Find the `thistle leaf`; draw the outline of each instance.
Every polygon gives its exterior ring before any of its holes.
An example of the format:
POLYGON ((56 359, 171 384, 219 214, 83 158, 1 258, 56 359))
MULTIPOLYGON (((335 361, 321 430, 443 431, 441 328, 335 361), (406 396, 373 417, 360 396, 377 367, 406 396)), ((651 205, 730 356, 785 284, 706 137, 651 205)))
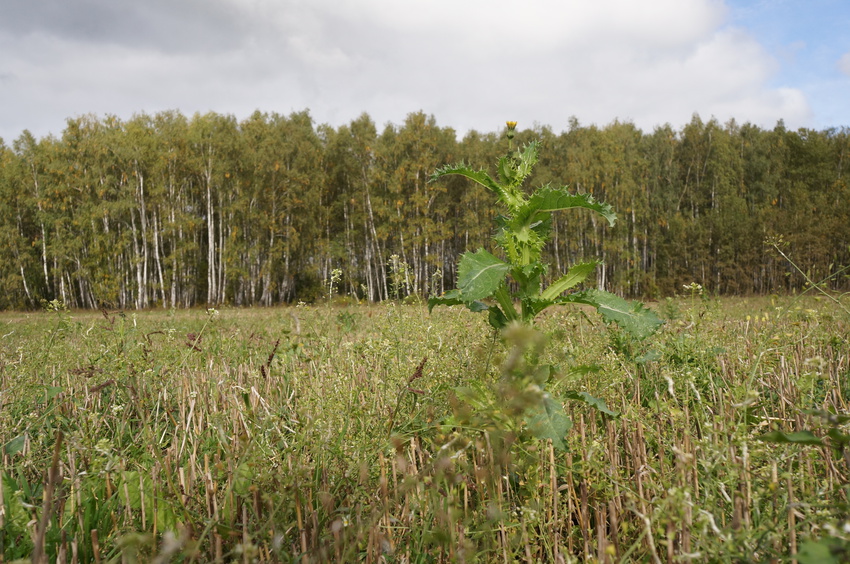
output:
POLYGON ((538 158, 540 142, 538 141, 530 141, 524 148, 520 156, 520 161, 517 167, 518 176, 522 181, 530 174, 534 165, 538 162, 538 158))
POLYGON ((510 269, 510 265, 483 249, 479 249, 476 253, 465 253, 462 257, 458 267, 458 287, 460 291, 460 296, 465 304, 492 296, 502 283, 506 275, 510 269))
POLYGON ((619 413, 608 408, 606 403, 603 399, 595 397, 586 392, 567 391, 565 394, 564 398, 581 401, 601 412, 615 418, 619 417, 619 413))
POLYGON ((545 393, 540 404, 526 413, 526 421, 533 436, 541 440, 551 439, 555 448, 561 451, 566 450, 564 438, 572 426, 572 422, 566 414, 561 403, 545 393))
POLYGON ((581 263, 573 266, 566 275, 554 282, 543 291, 541 295, 541 299, 550 301, 554 300, 565 291, 575 286, 585 280, 598 264, 598 261, 589 261, 591 262, 581 263))
POLYGON ((497 194, 503 201, 506 196, 504 188, 498 183, 484 170, 475 170, 463 163, 453 165, 448 165, 437 170, 431 175, 431 182, 435 181, 443 176, 452 175, 459 175, 474 181, 497 194))
POLYGON ((591 194, 571 194, 564 188, 553 188, 546 186, 539 189, 529 200, 526 207, 529 218, 531 213, 535 214, 543 212, 549 212, 574 208, 585 208, 596 212, 604 217, 612 228, 616 221, 616 216, 611 205, 597 201, 591 194))
POLYGON ((494 305, 489 307, 488 321, 491 326, 495 329, 500 330, 506 327, 509 321, 505 314, 499 306, 494 305))
POLYGON ((822 440, 809 431, 803 429, 803 431, 787 433, 779 431, 775 431, 767 433, 758 437, 761 441, 776 443, 793 443, 800 444, 819 445, 823 444, 822 440))
POLYGON ((655 333, 664 322, 656 314, 638 302, 629 302, 613 294, 599 290, 589 290, 568 295, 556 300, 556 303, 581 303, 594 306, 606 322, 614 322, 625 331, 638 339, 643 339, 655 333))
POLYGON ((460 298, 460 293, 456 288, 445 293, 440 296, 431 296, 428 300, 428 309, 430 314, 435 306, 440 305, 444 305, 448 306, 465 304, 460 298))

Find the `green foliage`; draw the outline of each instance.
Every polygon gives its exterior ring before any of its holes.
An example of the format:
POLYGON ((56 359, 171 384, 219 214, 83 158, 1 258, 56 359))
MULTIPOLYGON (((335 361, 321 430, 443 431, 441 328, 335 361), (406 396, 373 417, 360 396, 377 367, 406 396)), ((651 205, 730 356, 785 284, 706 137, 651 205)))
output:
POLYGON ((444 167, 432 174, 432 181, 448 175, 459 175, 474 181, 495 193, 503 212, 496 220, 499 227, 495 240, 507 257, 507 263, 483 249, 465 253, 458 264, 458 291, 429 298, 429 310, 438 305, 455 305, 461 302, 473 311, 490 311, 489 320, 495 329, 503 329, 508 322, 518 319, 525 323, 531 323, 537 314, 553 304, 580 303, 595 306, 607 321, 616 323, 636 337, 644 338, 655 332, 662 322, 654 313, 639 304, 630 304, 612 294, 599 290, 562 295, 566 291, 582 282, 598 263, 590 262, 577 265, 545 289, 540 286, 549 266, 541 260, 542 251, 551 236, 551 212, 577 208, 588 209, 604 217, 612 227, 617 218, 609 205, 598 202, 590 194, 572 194, 565 188, 544 187, 527 196, 521 186, 538 160, 539 142, 531 142, 521 151, 502 157, 498 162, 499 179, 493 179, 486 171, 473 169, 463 164, 444 167), (517 290, 510 293, 508 277, 516 283, 517 290), (516 312, 513 301, 520 301, 522 311, 516 312), (481 301, 489 298, 497 302, 486 306, 481 301))
MULTIPOLYGON (((543 289, 543 281, 550 267, 541 259, 544 246, 551 239, 552 212, 578 208, 588 209, 600 215, 613 227, 617 218, 610 206, 597 201, 590 194, 572 194, 565 188, 542 187, 528 196, 521 187, 538 161, 539 142, 532 141, 522 150, 501 157, 498 162, 498 179, 493 179, 486 171, 473 169, 463 164, 444 167, 432 174, 432 181, 451 175, 458 175, 474 181, 494 193, 503 213, 495 219, 499 230, 494 238, 508 260, 503 260, 483 249, 465 253, 458 264, 458 289, 428 299, 429 311, 438 305, 464 305, 473 312, 488 312, 488 321, 496 331, 506 331, 514 321, 530 326, 537 315, 550 306, 579 303, 595 306, 606 322, 616 323, 634 339, 645 339, 656 331, 663 322, 652 312, 638 303, 630 303, 613 294, 600 290, 565 293, 581 283, 596 268, 597 260, 575 265, 563 276, 543 289), (514 307, 517 300, 520 304, 520 312, 514 307)), ((517 350, 530 356, 524 371, 508 370, 500 394, 514 400, 514 411, 523 416, 531 433, 538 439, 551 440, 556 449, 565 450, 564 437, 572 425, 561 402, 544 391, 554 367, 537 363, 538 351, 524 349, 520 342, 517 350), (545 376, 528 378, 528 374, 545 376)), ((616 416, 603 401, 588 394, 569 391, 563 398, 583 401, 606 415, 616 416)), ((515 123, 508 123, 508 139, 512 142, 515 123)))
POLYGON ((850 290, 848 240, 850 137, 847 128, 823 131, 772 129, 695 118, 678 131, 666 125, 645 133, 628 123, 582 127, 576 122, 557 134, 546 126, 512 133, 518 146, 540 143, 547 151, 501 155, 499 134, 470 132, 459 142, 455 131, 420 111, 380 130, 366 113, 338 128, 313 123, 308 111, 282 115, 257 111, 245 119, 212 113, 187 116, 168 111, 121 120, 113 116, 73 118, 57 135, 38 139, 26 131, 9 146, 0 145, 0 309, 37 309, 42 300, 62 299, 71 309, 181 307, 226 304, 245 306, 318 301, 326 297, 329 272, 343 270, 339 294, 372 301, 434 296, 457 284, 455 268, 463 252, 485 247, 511 263, 540 248, 540 260, 553 265, 552 273, 541 273, 541 284, 568 270, 570 261, 599 258, 598 284, 620 296, 658 298, 680 294, 683 285, 697 281, 708 295, 807 292, 811 281, 828 279, 829 290, 850 290), (795 270, 763 248, 764 235, 785 239, 784 252, 800 264, 795 270), (394 295, 389 262, 394 254, 409 267, 407 277, 394 295), (490 249, 493 219, 507 226, 500 239, 504 256, 490 249), (445 168, 442 182, 427 182, 430 173, 445 162, 466 163, 445 168), (556 213, 565 207, 587 207, 592 194, 592 213, 556 213), (496 161, 496 178, 479 168, 496 161), (522 182, 540 187, 535 195, 524 192, 522 182), (610 207, 616 208, 620 218, 612 228, 610 207), (432 285, 437 272, 445 281, 432 285))

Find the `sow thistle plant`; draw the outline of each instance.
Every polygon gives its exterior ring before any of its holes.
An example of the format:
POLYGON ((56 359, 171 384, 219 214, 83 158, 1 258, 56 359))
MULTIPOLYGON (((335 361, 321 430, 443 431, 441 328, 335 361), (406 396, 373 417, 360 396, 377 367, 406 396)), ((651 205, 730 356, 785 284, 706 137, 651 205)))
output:
MULTIPOLYGON (((541 260, 542 250, 551 237, 553 212, 580 207, 601 215, 613 228, 617 217, 610 205, 598 201, 588 193, 572 193, 565 187, 542 186, 529 194, 522 187, 538 160, 539 142, 531 141, 522 150, 512 151, 499 159, 495 180, 486 170, 476 170, 463 163, 443 167, 432 173, 432 182, 449 175, 459 175, 478 183, 495 195, 501 210, 495 221, 497 226, 495 241, 505 258, 501 258, 482 248, 462 255, 459 263, 457 288, 428 300, 429 311, 438 305, 463 305, 474 312, 487 312, 490 326, 502 332, 512 324, 531 327, 536 316, 551 305, 582 304, 594 306, 607 323, 614 323, 633 338, 642 340, 654 333, 662 322, 653 312, 636 302, 630 302, 608 292, 595 289, 575 290, 594 270, 600 261, 594 260, 574 265, 563 275, 544 287, 549 266, 541 260)), ((561 440, 569 426, 561 403, 541 390, 546 377, 537 376, 531 386, 540 390, 539 400, 526 414, 533 432, 543 438, 552 438, 557 446, 564 446, 561 440)), ((586 394, 567 392, 567 398, 581 399, 611 414, 601 401, 586 394)), ((507 138, 512 145, 516 122, 507 122, 507 138)), ((553 367, 533 367, 533 373, 550 375, 553 367)))

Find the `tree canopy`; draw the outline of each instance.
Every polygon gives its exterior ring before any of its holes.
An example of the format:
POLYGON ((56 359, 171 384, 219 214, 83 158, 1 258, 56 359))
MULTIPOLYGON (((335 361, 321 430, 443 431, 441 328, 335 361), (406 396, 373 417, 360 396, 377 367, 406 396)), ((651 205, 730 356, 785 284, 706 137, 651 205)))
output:
MULTIPOLYGON (((121 120, 113 116, 70 118, 61 136, 36 139, 26 131, 9 146, 0 141, 0 309, 37 307, 43 300, 61 299, 71 307, 181 307, 201 304, 266 305, 319 298, 332 269, 342 270, 342 291, 360 299, 383 300, 401 293, 437 294, 455 286, 459 256, 468 249, 492 248, 492 219, 498 212, 482 187, 454 176, 429 183, 432 171, 454 161, 489 170, 506 148, 503 131, 469 133, 459 140, 453 128, 439 126, 435 118, 420 111, 380 130, 366 113, 338 128, 315 123, 307 111, 283 115, 256 112, 243 121, 215 113, 187 117, 172 111, 121 120), (392 279, 399 264, 407 265, 401 287, 392 279)), ((666 124, 646 133, 629 123, 615 122, 603 127, 581 125, 574 119, 568 131, 557 134, 547 127, 519 130, 513 143, 540 141, 540 161, 527 185, 567 186, 611 205, 620 217, 615 227, 593 214, 552 216, 553 241, 546 252, 556 278, 566 265, 601 259, 595 285, 624 296, 654 298, 681 292, 682 285, 697 282, 716 295, 801 291, 807 279, 765 244, 766 239, 782 242, 784 252, 813 280, 825 279, 850 263, 850 193, 845 172, 850 160, 850 129, 788 131, 780 121, 771 131, 749 124, 706 122, 696 116, 678 131, 666 124)), ((830 279, 831 288, 848 290, 850 281, 844 276, 830 279)))

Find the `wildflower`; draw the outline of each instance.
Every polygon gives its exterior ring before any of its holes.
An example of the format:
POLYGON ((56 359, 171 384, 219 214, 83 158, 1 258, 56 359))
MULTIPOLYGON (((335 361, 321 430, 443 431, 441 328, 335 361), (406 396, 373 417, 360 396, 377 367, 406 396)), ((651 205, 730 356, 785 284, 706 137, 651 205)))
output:
POLYGON ((506 134, 507 138, 511 141, 514 137, 515 133, 515 129, 517 125, 517 121, 507 121, 506 123, 508 130, 506 134))

